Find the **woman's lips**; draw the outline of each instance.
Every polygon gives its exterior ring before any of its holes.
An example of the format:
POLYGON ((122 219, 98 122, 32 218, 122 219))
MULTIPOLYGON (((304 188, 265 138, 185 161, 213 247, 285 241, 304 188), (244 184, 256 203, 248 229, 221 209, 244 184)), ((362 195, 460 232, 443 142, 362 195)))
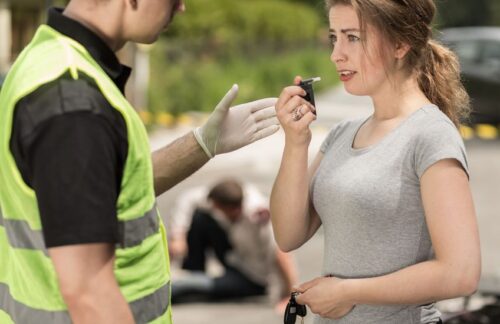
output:
POLYGON ((339 71, 340 77, 340 79, 342 82, 346 82, 352 79, 356 73, 355 71, 343 70, 341 71, 339 71))

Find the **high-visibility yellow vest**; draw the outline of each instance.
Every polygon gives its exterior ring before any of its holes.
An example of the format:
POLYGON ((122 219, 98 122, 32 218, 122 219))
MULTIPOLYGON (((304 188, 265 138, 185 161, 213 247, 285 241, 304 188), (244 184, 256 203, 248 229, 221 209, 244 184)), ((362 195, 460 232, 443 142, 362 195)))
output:
POLYGON ((119 224, 120 242, 116 245, 114 271, 122 293, 128 302, 137 323, 171 323, 170 296, 170 271, 165 231, 156 207, 150 150, 146 131, 138 115, 116 86, 83 46, 46 25, 41 25, 31 42, 19 56, 7 77, 0 94, 0 323, 39 324, 72 323, 59 289, 55 271, 45 246, 35 192, 25 183, 15 162, 9 145, 16 103, 39 87, 68 73, 75 79, 83 75, 93 79, 104 96, 113 107, 122 114, 126 124, 128 137, 128 152, 116 207, 119 224))

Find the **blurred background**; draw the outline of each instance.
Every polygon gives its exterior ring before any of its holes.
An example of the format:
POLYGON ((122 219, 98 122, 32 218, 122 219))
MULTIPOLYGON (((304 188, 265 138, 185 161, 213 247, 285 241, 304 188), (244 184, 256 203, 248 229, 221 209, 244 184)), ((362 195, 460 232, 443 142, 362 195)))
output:
MULTIPOLYGON (((258 97, 275 96, 285 84, 289 84, 295 75, 321 75, 324 82, 314 85, 319 92, 338 82, 329 58, 327 20, 323 0, 185 0, 188 10, 184 14, 177 16, 169 29, 156 44, 151 46, 129 45, 121 51, 120 56, 125 63, 134 67, 135 72, 129 84, 128 96, 148 125, 170 126, 183 120, 183 113, 195 111, 207 112, 212 110, 222 94, 235 82, 241 85, 238 102, 247 101, 258 97)), ((46 8, 53 5, 62 6, 68 1, 60 0, 0 0, 0 80, 6 73, 10 65, 31 38, 38 25, 45 20, 46 8)), ((439 13, 435 23, 436 29, 461 26, 500 26, 500 0, 438 0, 439 13)))
MULTIPOLYGON (((347 95, 339 84, 336 72, 329 59, 330 51, 327 35, 328 21, 322 0, 186 0, 186 13, 177 16, 171 26, 154 45, 127 45, 119 54, 120 59, 135 69, 125 91, 149 130, 152 149, 159 148, 201 123, 233 83, 239 83, 240 91, 237 103, 278 95, 283 87, 291 83, 295 75, 306 77, 320 76, 322 81, 314 84, 319 118, 314 124, 310 154, 314 155, 331 127, 341 119, 367 115, 371 113, 371 102, 366 98, 355 98, 347 95)), ((471 323, 500 323, 500 319, 487 322, 486 305, 488 312, 500 312, 494 306, 500 293, 500 143, 498 136, 500 117, 500 0, 436 0, 439 14, 435 22, 435 35, 454 49, 462 62, 464 82, 473 100, 473 107, 479 117, 463 123, 462 134, 466 142, 472 176, 471 183, 480 225, 483 260, 483 273, 480 290, 473 298, 447 301, 439 304, 440 309, 450 315, 483 308, 483 313, 476 316, 468 314, 471 323)), ((181 193, 198 185, 209 185, 224 177, 231 176, 256 185, 263 194, 268 195, 279 166, 284 138, 280 133, 232 154, 218 156, 197 173, 159 198, 159 205, 167 225, 173 204, 181 193)), ((46 9, 51 6, 64 6, 67 1, 47 0, 0 0, 0 86, 12 63, 32 37, 38 25, 45 21, 46 9)), ((174 307, 175 324, 200 323, 281 323, 281 316, 267 299, 252 299, 245 302, 210 304, 182 304, 174 307)), ((300 281, 308 280, 320 274, 322 253, 322 231, 293 254, 300 281)), ((453 323, 467 323, 462 317, 453 323)), ((312 323, 312 317, 308 316, 305 323, 312 323)))

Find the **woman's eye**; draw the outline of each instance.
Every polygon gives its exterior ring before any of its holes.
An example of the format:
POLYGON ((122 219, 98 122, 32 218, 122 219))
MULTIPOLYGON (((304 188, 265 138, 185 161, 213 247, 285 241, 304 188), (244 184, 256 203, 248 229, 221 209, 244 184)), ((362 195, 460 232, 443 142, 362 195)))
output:
POLYGON ((357 36, 353 35, 348 35, 348 40, 351 42, 356 42, 360 40, 361 39, 357 36))
POLYGON ((335 45, 336 41, 337 41, 337 37, 334 35, 329 35, 330 43, 333 45, 335 45))

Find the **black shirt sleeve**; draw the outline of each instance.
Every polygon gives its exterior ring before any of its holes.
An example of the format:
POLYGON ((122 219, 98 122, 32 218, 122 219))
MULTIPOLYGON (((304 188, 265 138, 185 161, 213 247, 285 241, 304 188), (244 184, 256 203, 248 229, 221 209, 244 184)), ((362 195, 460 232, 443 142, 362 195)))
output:
POLYGON ((128 149, 125 123, 121 114, 112 108, 90 80, 75 80, 63 78, 37 90, 19 102, 15 113, 11 148, 16 162, 26 183, 32 187, 36 193, 46 246, 51 247, 66 245, 103 242, 118 243, 118 226, 116 203, 120 190, 121 179, 128 149))

